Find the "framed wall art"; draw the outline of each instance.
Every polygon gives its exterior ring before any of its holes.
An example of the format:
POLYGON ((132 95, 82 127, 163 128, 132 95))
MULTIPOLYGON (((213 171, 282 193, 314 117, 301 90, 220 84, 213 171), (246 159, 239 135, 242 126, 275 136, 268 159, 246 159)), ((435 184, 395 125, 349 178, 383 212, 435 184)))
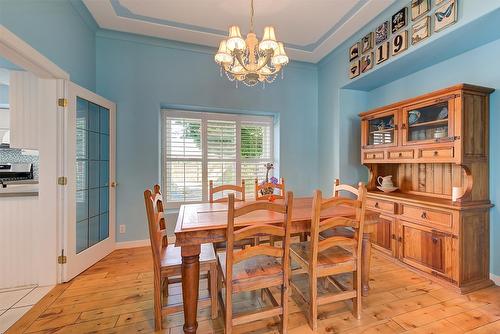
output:
POLYGON ((439 5, 445 1, 446 0, 435 0, 435 3, 434 3, 436 6, 439 5))
POLYGON ((434 19, 434 32, 438 32, 448 27, 453 24, 457 21, 457 0, 451 0, 451 1, 437 8, 433 15, 434 19))
POLYGON ((359 54, 359 42, 357 42, 349 48, 349 61, 353 61, 354 59, 358 58, 359 54))
POLYGON ((373 47, 373 32, 371 32, 362 38, 361 43, 361 53, 364 53, 372 49, 373 47))
POLYGON ((407 7, 404 7, 393 15, 392 16, 391 23, 391 27, 392 33, 394 33, 403 28, 407 25, 407 7))
POLYGON ((413 21, 417 20, 430 11, 430 0, 412 0, 411 3, 411 16, 413 21))
POLYGON ((430 35, 430 18, 431 17, 427 16, 425 17, 419 21, 415 22, 412 27, 411 34, 411 41, 412 45, 416 44, 421 41, 429 37, 430 35))
POLYGON ((370 52, 362 56, 360 64, 360 67, 361 73, 364 73, 372 69, 373 67, 373 52, 370 52))
POLYGON ((385 21, 385 22, 378 26, 375 31, 375 45, 377 45, 388 40, 389 34, 389 21, 385 21))
POLYGON ((405 30, 393 36, 392 43, 392 56, 395 56, 405 51, 408 47, 408 30, 405 30))
POLYGON ((349 72, 349 78, 352 79, 360 75, 360 60, 358 59, 359 60, 355 60, 350 63, 349 72))
POLYGON ((390 44, 389 42, 385 42, 376 47, 375 54, 375 63, 378 64, 382 63, 383 62, 389 58, 389 52, 390 44))

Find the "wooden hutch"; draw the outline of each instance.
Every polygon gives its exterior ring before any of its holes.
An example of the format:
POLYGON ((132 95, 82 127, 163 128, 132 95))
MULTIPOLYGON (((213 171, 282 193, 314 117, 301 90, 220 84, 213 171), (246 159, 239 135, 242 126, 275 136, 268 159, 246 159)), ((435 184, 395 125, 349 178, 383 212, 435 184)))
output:
POLYGON ((360 114, 361 120, 361 161, 370 171, 367 207, 381 213, 379 223, 372 239, 374 247, 404 263, 442 281, 464 293, 493 284, 489 278, 489 210, 492 206, 489 197, 489 171, 488 167, 489 141, 489 95, 495 90, 488 88, 461 84, 360 114), (392 175, 394 184, 399 190, 387 194, 377 189, 377 177, 392 175), (456 200, 451 200, 454 191, 456 200))

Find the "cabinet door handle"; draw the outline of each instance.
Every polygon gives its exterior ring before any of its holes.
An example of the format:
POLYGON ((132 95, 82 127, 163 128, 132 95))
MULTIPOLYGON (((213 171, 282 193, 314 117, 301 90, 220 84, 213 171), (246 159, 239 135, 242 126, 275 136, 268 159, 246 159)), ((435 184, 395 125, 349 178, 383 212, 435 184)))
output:
POLYGON ((404 122, 401 127, 401 129, 406 129, 406 125, 404 122))
POLYGON ((438 238, 434 237, 432 237, 432 240, 433 244, 437 244, 438 240, 438 238))
POLYGON ((391 235, 391 239, 396 240, 396 236, 397 235, 393 234, 391 235))
POLYGON ((398 242, 402 242, 402 237, 400 237, 402 236, 398 237, 398 242))
POLYGON ((421 214, 421 218, 423 219, 427 219, 428 217, 427 218, 427 214, 428 213, 424 212, 421 214))

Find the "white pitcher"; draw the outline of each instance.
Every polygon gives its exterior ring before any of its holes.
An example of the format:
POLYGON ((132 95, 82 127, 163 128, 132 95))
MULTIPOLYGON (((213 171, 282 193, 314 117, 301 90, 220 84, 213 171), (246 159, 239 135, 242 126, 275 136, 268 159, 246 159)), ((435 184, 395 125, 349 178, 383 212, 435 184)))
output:
POLYGON ((392 175, 387 175, 389 176, 381 177, 383 176, 378 176, 377 181, 382 188, 390 188, 394 187, 392 179, 392 175))

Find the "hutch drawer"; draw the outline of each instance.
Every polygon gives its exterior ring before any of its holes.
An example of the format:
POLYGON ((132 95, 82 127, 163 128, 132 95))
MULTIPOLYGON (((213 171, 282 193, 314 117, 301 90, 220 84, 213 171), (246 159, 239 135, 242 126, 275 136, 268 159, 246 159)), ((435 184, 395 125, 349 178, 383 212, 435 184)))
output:
POLYGON ((384 151, 377 151, 375 152, 365 152, 364 155, 364 160, 380 160, 384 159, 384 151))
POLYGON ((434 210, 430 209, 403 204, 401 206, 401 216, 412 221, 416 220, 429 226, 434 227, 443 228, 447 230, 451 230, 453 221, 452 214, 447 212, 434 210))
POLYGON ((413 159, 414 157, 414 150, 399 150, 395 151, 389 151, 388 154, 388 158, 391 159, 413 159))
POLYGON ((446 158, 453 158, 454 156, 454 147, 438 147, 436 148, 425 148, 419 149, 419 156, 422 158, 431 158, 435 159, 446 158))
POLYGON ((382 200, 368 198, 366 201, 366 204, 369 209, 371 209, 383 212, 389 214, 395 214, 395 205, 393 202, 382 200))

